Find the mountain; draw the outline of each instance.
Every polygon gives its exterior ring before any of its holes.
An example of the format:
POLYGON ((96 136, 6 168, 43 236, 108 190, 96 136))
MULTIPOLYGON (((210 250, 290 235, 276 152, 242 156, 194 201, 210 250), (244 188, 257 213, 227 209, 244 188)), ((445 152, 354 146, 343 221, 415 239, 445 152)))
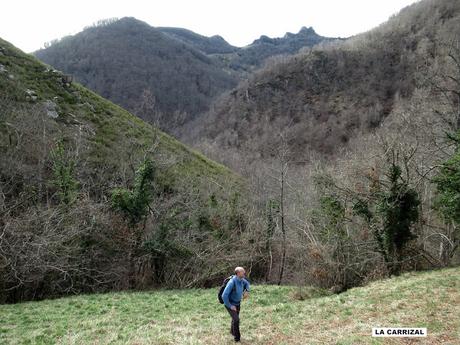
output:
POLYGON ((420 81, 425 78, 426 67, 434 64, 445 42, 459 34, 460 2, 451 0, 441 1, 428 0, 416 3, 403 9, 399 14, 392 17, 385 23, 374 29, 346 40, 321 45, 271 64, 251 75, 248 81, 241 82, 237 88, 221 96, 213 105, 210 111, 184 129, 183 139, 200 147, 217 146, 218 152, 215 157, 223 156, 230 148, 254 157, 271 157, 274 147, 280 146, 280 140, 286 140, 296 161, 305 161, 312 152, 326 157, 334 155, 347 146, 350 139, 374 131, 394 109, 396 105, 404 100, 410 100, 415 89, 420 88, 420 81))
MULTIPOLYGON (((164 133, 70 79, 65 75, 0 39, 0 227, 1 231, 0 260, 0 301, 8 302, 49 297, 84 291, 98 291, 170 284, 179 285, 183 282, 200 281, 193 268, 206 269, 200 261, 211 255, 210 268, 219 264, 220 255, 212 248, 225 249, 231 234, 233 241, 244 233, 244 217, 239 209, 245 182, 227 168, 206 158, 164 133), (148 209, 142 203, 151 199, 148 209)), ((214 277, 210 273, 204 280, 214 277)))
POLYGON ((235 86, 237 79, 218 65, 219 64, 202 52, 192 46, 172 37, 170 33, 166 34, 161 31, 133 18, 125 18, 87 29, 74 36, 67 37, 45 49, 37 51, 35 54, 39 59, 56 68, 74 76, 77 81, 115 103, 133 112, 149 122, 159 124, 161 128, 168 130, 176 124, 206 110, 211 99, 222 92, 235 86))
POLYGON ((74 36, 69 36, 55 42, 49 46, 34 53, 42 61, 66 73, 74 76, 77 81, 108 99, 150 122, 171 133, 199 114, 207 111, 211 102, 220 94, 235 87, 238 81, 245 78, 248 72, 261 66, 264 60, 272 55, 296 53, 302 47, 308 47, 327 39, 316 34, 313 30, 304 28, 297 34, 287 34, 282 38, 262 38, 243 48, 231 46, 220 36, 206 37, 182 28, 152 27, 145 23, 133 18, 104 21, 100 24, 86 29, 74 36))
MULTIPOLYGON (((236 266, 242 265, 255 282, 307 285, 340 293, 376 279, 406 272, 459 265, 460 232, 459 188, 460 126, 460 3, 456 0, 424 0, 406 8, 375 29, 345 40, 328 40, 294 54, 268 58, 257 67, 249 64, 233 69, 230 64, 242 51, 222 52, 231 48, 219 38, 207 38, 182 30, 153 28, 132 18, 104 22, 51 45, 46 51, 61 47, 72 64, 85 66, 89 84, 93 80, 109 88, 113 85, 120 94, 143 90, 138 113, 153 122, 169 126, 195 147, 240 172, 246 179, 191 149, 158 129, 79 84, 67 75, 0 40, 0 302, 14 302, 79 293, 163 287, 214 287, 236 266), (190 91, 187 78, 194 75, 219 81, 220 72, 233 80, 242 78, 237 87, 202 99, 209 111, 192 116, 176 108, 187 103, 187 99, 162 86, 190 91), (156 85, 168 96, 175 95, 168 110, 160 110, 153 90, 144 88, 150 69, 167 79, 156 85)), ((264 37, 253 45, 297 49, 296 38, 315 34, 311 29, 301 29, 301 33, 274 40, 264 37)))
POLYGON ((208 37, 201 35, 189 30, 181 28, 169 27, 156 27, 156 29, 162 32, 195 48, 208 55, 213 54, 225 54, 232 53, 238 51, 238 48, 231 45, 227 42, 221 36, 217 35, 212 36, 208 37))
POLYGON ((232 70, 238 71, 244 75, 262 66, 265 60, 270 57, 280 55, 290 55, 298 52, 303 48, 311 47, 320 43, 341 40, 340 38, 334 38, 324 37, 317 34, 312 27, 302 27, 297 34, 287 32, 283 37, 273 38, 263 35, 248 45, 243 47, 235 47, 226 42, 222 37, 217 35, 210 37, 203 36, 182 28, 158 27, 157 29, 195 48, 219 61, 225 66, 232 70))
POLYGON ((307 48, 312 47, 320 43, 326 43, 331 41, 342 40, 339 38, 334 38, 324 37, 317 34, 312 27, 302 27, 297 34, 287 32, 283 37, 277 38, 271 38, 263 34, 259 39, 254 40, 253 43, 238 50, 236 56, 231 59, 230 66, 235 69, 246 69, 248 70, 260 67, 267 58, 278 55, 291 55, 297 53, 303 48, 307 48))

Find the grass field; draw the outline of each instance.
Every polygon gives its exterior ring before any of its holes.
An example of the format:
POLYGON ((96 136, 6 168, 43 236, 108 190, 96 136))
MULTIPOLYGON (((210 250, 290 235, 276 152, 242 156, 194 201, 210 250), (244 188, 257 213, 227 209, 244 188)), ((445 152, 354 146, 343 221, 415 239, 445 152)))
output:
MULTIPOLYGON (((242 344, 460 344, 460 268, 450 268, 437 271, 405 274, 396 278, 374 282, 364 287, 352 289, 342 294, 325 296, 323 291, 304 288, 303 293, 307 298, 303 300, 298 300, 299 289, 291 286, 279 286, 253 285, 250 299, 243 302, 240 316, 241 320, 242 344), (371 328, 376 326, 387 327, 428 327, 428 338, 374 338, 370 336, 371 328)), ((145 292, 127 292, 86 295, 12 305, 0 305, 0 344, 219 344, 233 344, 229 329, 229 317, 223 306, 217 302, 216 289, 193 289, 189 290, 168 290, 145 292)))

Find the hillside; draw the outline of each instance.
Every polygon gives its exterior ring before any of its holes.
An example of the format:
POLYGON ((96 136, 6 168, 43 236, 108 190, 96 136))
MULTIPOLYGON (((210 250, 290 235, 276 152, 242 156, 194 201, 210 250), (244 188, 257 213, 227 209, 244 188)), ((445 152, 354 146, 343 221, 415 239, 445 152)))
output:
POLYGON ((312 27, 302 27, 297 34, 288 32, 282 37, 273 38, 263 35, 258 39, 254 40, 250 45, 243 47, 237 51, 236 56, 233 56, 230 61, 230 66, 235 70, 244 69, 250 71, 262 66, 266 59, 273 56, 284 55, 291 55, 297 53, 303 48, 309 48, 321 43, 331 42, 336 40, 340 40, 340 38, 331 38, 318 35, 312 27))
POLYGON ((164 33, 181 41, 211 56, 219 61, 225 66, 232 70, 239 72, 250 72, 262 66, 267 58, 280 55, 291 55, 297 53, 303 48, 312 47, 320 43, 324 43, 341 39, 321 36, 316 33, 312 27, 302 27, 297 34, 288 32, 282 37, 273 38, 263 35, 248 45, 243 47, 236 47, 229 44, 220 36, 206 37, 185 29, 168 27, 158 27, 157 29, 164 33))
MULTIPOLYGON (((428 338, 419 338, 412 343, 422 344, 458 344, 460 340, 460 268, 451 268, 432 272, 408 273, 396 278, 374 282, 364 287, 355 288, 338 295, 325 296, 324 291, 302 288, 304 300, 298 300, 299 290, 294 286, 253 285, 250 298, 244 302, 241 311, 242 344, 410 344, 409 338, 371 338, 371 327, 427 327, 428 338)), ((1 305, 0 342, 4 344, 29 343, 52 344, 59 343, 85 344, 90 343, 109 344, 230 344, 234 342, 228 332, 229 317, 224 308, 217 302, 216 289, 194 289, 190 290, 166 290, 146 292, 84 295, 59 299, 10 305, 1 305)))
POLYGON ((200 147, 211 145, 219 149, 216 157, 233 148, 243 155, 266 158, 272 155, 273 147, 280 147, 279 134, 283 134, 288 143, 295 161, 306 161, 313 152, 324 157, 336 155, 341 149, 346 148, 350 140, 374 131, 395 108, 398 103, 411 99, 414 90, 421 87, 420 80, 426 77, 428 66, 433 66, 445 42, 459 34, 460 5, 458 1, 428 1, 416 2, 375 29, 341 42, 324 44, 274 63, 255 73, 235 89, 226 93, 215 102, 208 113, 199 118, 184 130, 183 139, 200 147))
POLYGON ((261 66, 266 58, 274 55, 295 53, 303 47, 310 47, 320 42, 330 39, 317 35, 312 28, 304 28, 297 34, 288 33, 282 38, 274 38, 262 37, 246 47, 240 48, 232 46, 219 36, 206 37, 183 28, 153 27, 134 18, 123 18, 119 20, 109 20, 97 26, 88 28, 73 36, 66 37, 34 53, 36 57, 55 68, 72 75, 82 84, 151 123, 170 133, 176 134, 175 130, 191 120, 197 115, 208 110, 211 102, 224 91, 231 89, 252 70, 261 66))
POLYGON ((157 31, 158 30, 199 50, 206 54, 225 54, 232 53, 238 50, 238 48, 231 45, 227 42, 221 36, 217 35, 211 37, 207 37, 196 33, 190 30, 185 29, 181 28, 169 27, 156 27, 157 31))
POLYGON ((77 81, 106 98, 132 112, 145 120, 158 125, 163 129, 169 130, 208 108, 210 100, 222 92, 235 86, 237 78, 221 68, 219 64, 199 50, 134 18, 124 18, 113 22, 88 28, 74 36, 67 37, 45 49, 37 51, 35 55, 41 60, 57 69, 74 76, 77 81))
POLYGON ((181 286, 188 275, 194 276, 194 286, 213 278, 212 271, 218 274, 226 265, 214 251, 214 247, 227 248, 229 235, 237 232, 236 239, 244 234, 243 217, 240 210, 244 181, 225 167, 208 159, 119 107, 74 82, 69 84, 64 75, 17 49, 7 42, 0 40, 0 219, 0 301, 12 302, 86 291, 98 291, 172 284, 181 286), (115 208, 114 191, 121 192, 126 200, 134 200, 125 207, 125 214, 115 208), (148 161, 152 163, 152 171, 139 187, 140 178, 148 161), (134 199, 140 189, 149 204, 148 209, 134 199), (140 217, 143 222, 128 221, 125 216, 128 212, 140 217), (201 278, 195 273, 194 262, 209 276, 201 278))

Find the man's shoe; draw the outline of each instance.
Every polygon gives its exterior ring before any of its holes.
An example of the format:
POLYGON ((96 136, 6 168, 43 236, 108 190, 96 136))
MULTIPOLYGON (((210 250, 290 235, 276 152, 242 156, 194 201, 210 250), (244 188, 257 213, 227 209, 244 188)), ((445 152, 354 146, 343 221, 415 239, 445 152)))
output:
POLYGON ((238 338, 233 339, 236 341, 234 342, 240 342, 240 339, 238 338))

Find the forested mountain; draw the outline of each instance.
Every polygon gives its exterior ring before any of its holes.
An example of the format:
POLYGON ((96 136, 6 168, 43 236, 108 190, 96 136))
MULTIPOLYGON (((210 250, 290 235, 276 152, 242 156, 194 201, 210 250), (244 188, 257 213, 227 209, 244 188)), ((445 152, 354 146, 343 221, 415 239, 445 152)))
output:
POLYGON ((56 42, 36 55, 64 72, 60 72, 0 40, 0 282, 0 298, 8 302, 79 292, 132 288, 214 286, 231 266, 244 265, 250 277, 258 282, 308 284, 338 292, 407 271, 459 265, 460 261, 460 7, 459 0, 424 0, 407 7, 376 28, 343 41, 318 37, 311 28, 277 39, 263 37, 247 47, 236 49, 219 37, 205 37, 180 28, 154 28, 132 18, 108 21, 56 42), (66 72, 144 118, 173 132, 212 158, 237 171, 239 175, 197 153, 147 123, 79 85, 66 72))
POLYGON ((379 27, 345 41, 322 45, 272 64, 250 76, 249 81, 242 81, 239 86, 216 101, 209 113, 198 119, 185 130, 185 134, 195 132, 195 136, 187 140, 197 143, 208 137, 208 143, 223 148, 236 148, 242 152, 254 153, 259 156, 268 156, 275 137, 280 133, 285 133, 297 160, 303 160, 313 151, 329 155, 346 146, 350 139, 373 130, 392 112, 399 99, 409 99, 425 75, 427 65, 433 62, 440 49, 440 43, 452 35, 459 35, 460 3, 455 1, 424 1, 408 7, 379 27))
POLYGON ((197 49, 201 51, 206 54, 224 54, 236 52, 240 49, 231 45, 227 42, 221 36, 217 35, 211 37, 207 37, 186 29, 181 28, 169 27, 157 27, 156 29, 197 49))
POLYGON ((234 69, 238 70, 243 69, 250 71, 262 65, 267 58, 279 55, 291 55, 296 53, 303 48, 307 48, 312 47, 320 43, 324 43, 342 39, 324 37, 317 34, 312 27, 302 27, 297 34, 287 32, 283 37, 277 38, 271 38, 265 35, 262 36, 249 45, 238 50, 235 56, 231 57, 230 66, 234 69))
POLYGON ((366 281, 376 274, 397 274, 402 270, 453 265, 460 263, 460 110, 460 3, 456 0, 423 0, 403 9, 379 27, 341 42, 330 42, 313 47, 293 56, 275 59, 215 101, 208 112, 185 127, 181 136, 209 156, 240 172, 251 180, 257 202, 265 219, 268 251, 276 247, 277 259, 268 262, 268 276, 279 274, 278 283, 282 278, 286 265, 303 267, 306 278, 341 290, 366 281), (279 243, 272 247, 272 233, 279 243))
POLYGON ((245 236, 244 216, 241 211, 244 182, 237 174, 195 152, 171 137, 49 67, 0 39, 0 301, 12 302, 28 299, 35 299, 71 293, 147 287, 169 284, 180 286, 185 283, 202 284, 215 278, 215 267, 219 265, 220 250, 234 251, 234 240, 245 236), (232 242, 227 241, 232 233, 232 242))
POLYGON ((265 205, 267 231, 277 231, 280 240, 278 258, 281 275, 286 258, 296 258, 315 280, 347 287, 366 280, 375 273, 397 274, 402 270, 459 264, 460 232, 460 208, 458 203, 460 188, 460 2, 453 0, 424 0, 407 7, 379 27, 342 42, 334 42, 317 46, 293 56, 274 61, 216 101, 209 112, 189 125, 183 133, 204 152, 250 177, 255 189, 254 195, 265 205))
POLYGON ((38 58, 53 67, 73 76, 84 85, 149 122, 154 124, 167 131, 174 133, 176 128, 191 120, 198 114, 207 111, 211 102, 224 91, 231 89, 251 70, 261 66, 264 60, 272 55, 296 53, 301 47, 309 47, 326 39, 316 34, 313 30, 304 28, 297 34, 287 34, 282 38, 272 39, 264 36, 247 47, 241 48, 232 46, 219 36, 206 37, 185 29, 177 28, 153 27, 133 18, 123 18, 119 20, 102 21, 99 25, 88 28, 74 36, 66 37, 35 53, 38 58))
POLYGON ((324 37, 317 34, 312 27, 302 27, 297 34, 288 32, 283 37, 273 38, 263 35, 245 47, 236 47, 229 44, 220 36, 206 37, 185 29, 168 27, 158 27, 157 29, 181 41, 190 45, 206 54, 214 54, 214 57, 219 59, 231 69, 238 71, 245 71, 249 72, 261 66, 267 58, 279 55, 290 55, 298 52, 303 48, 311 47, 322 42, 334 41, 339 39, 324 37))
POLYGON ((74 36, 67 37, 45 49, 34 53, 37 57, 55 68, 74 76, 77 81, 119 105, 133 112, 143 119, 156 124, 167 130, 198 113, 207 110, 209 102, 223 91, 236 85, 237 78, 221 68, 219 64, 202 52, 134 18, 124 18, 116 21, 89 28, 74 36))

